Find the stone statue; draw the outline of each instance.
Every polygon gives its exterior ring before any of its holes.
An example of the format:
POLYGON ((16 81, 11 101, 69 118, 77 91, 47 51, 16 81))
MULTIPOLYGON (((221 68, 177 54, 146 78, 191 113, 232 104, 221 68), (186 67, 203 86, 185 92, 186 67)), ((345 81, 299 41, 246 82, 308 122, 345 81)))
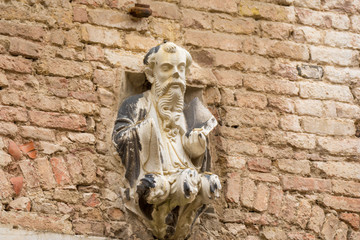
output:
POLYGON ((215 197, 219 197, 219 192, 221 185, 217 175, 210 173, 210 156, 208 148, 208 134, 217 124, 216 119, 202 104, 197 97, 184 107, 184 95, 186 87, 186 75, 192 62, 191 54, 184 49, 171 42, 165 42, 149 50, 144 59, 146 79, 151 83, 151 90, 128 98, 123 102, 119 109, 112 136, 114 144, 125 168, 125 177, 129 185, 123 192, 123 196, 126 207, 137 215, 158 239, 183 239, 188 235, 194 221, 205 209, 206 204, 210 203, 215 197))

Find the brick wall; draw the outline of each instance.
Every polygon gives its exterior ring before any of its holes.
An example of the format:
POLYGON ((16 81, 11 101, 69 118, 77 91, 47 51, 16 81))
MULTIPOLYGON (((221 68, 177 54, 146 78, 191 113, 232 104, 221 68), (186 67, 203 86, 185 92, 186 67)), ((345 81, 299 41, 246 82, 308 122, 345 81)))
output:
POLYGON ((129 226, 126 220, 133 217, 125 214, 119 193, 121 166, 111 147, 110 136, 119 101, 132 92, 141 91, 125 76, 142 72, 142 58, 148 49, 167 39, 182 45, 190 51, 196 63, 188 80, 188 86, 202 87, 204 99, 221 124, 212 136, 213 170, 220 176, 224 186, 223 195, 204 216, 195 230, 193 239, 237 239, 256 240, 360 239, 360 67, 360 1, 330 0, 200 0, 138 1, 152 5, 153 16, 147 19, 133 19, 126 13, 135 1, 127 0, 19 0, 0 1, 0 223, 33 230, 131 239, 135 235, 141 239, 149 238, 148 233, 136 224, 129 226))

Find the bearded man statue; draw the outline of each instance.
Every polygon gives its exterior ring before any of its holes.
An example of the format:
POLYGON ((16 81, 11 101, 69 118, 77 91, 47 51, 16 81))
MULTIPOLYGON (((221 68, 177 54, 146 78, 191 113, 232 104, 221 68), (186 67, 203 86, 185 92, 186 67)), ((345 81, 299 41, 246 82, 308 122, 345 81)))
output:
POLYGON ((165 42, 149 50, 144 59, 146 79, 151 83, 151 90, 128 98, 122 103, 119 109, 113 132, 113 142, 125 168, 125 176, 128 185, 123 192, 123 197, 126 208, 136 214, 158 239, 183 239, 188 235, 194 221, 211 201, 218 196, 221 185, 217 175, 210 173, 210 156, 208 148, 208 134, 217 124, 216 120, 197 98, 185 106, 184 101, 184 96, 186 88, 186 75, 192 62, 191 54, 184 49, 171 42, 165 42))

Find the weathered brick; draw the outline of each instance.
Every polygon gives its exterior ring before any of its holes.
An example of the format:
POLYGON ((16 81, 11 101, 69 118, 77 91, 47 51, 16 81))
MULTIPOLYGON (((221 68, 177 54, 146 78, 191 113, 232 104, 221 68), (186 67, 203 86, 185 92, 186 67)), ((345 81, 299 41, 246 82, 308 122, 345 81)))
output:
POLYGON ((356 68, 338 68, 330 66, 327 66, 323 69, 325 69, 325 73, 324 77, 331 82, 336 83, 355 83, 360 81, 360 70, 356 68))
POLYGON ((295 196, 293 195, 287 194, 283 197, 283 201, 281 211, 281 215, 280 213, 281 218, 290 223, 296 223, 297 218, 296 214, 296 210, 298 205, 298 202, 295 196))
POLYGON ((213 73, 211 68, 201 68, 197 65, 193 64, 192 68, 191 66, 190 69, 190 73, 187 77, 187 83, 192 84, 197 84, 213 86, 216 85, 216 78, 214 74, 213 73))
POLYGON ((242 156, 226 156, 225 159, 227 167, 234 169, 244 169, 246 164, 246 158, 242 156))
POLYGON ((167 39, 171 41, 175 42, 181 39, 182 39, 183 35, 179 33, 181 33, 182 32, 180 24, 177 23, 171 20, 164 19, 158 18, 156 18, 151 21, 149 28, 151 31, 153 36, 156 37, 163 39, 167 39))
POLYGON ((294 5, 297 6, 306 8, 315 9, 320 9, 321 7, 321 0, 294 0, 294 5))
POLYGON ((31 42, 31 41, 26 40, 18 38, 11 38, 10 41, 10 45, 9 52, 13 55, 21 55, 32 58, 37 58, 40 56, 41 50, 42 48, 40 44, 31 42))
POLYGON ((280 215, 282 203, 283 193, 282 189, 279 187, 272 186, 271 188, 270 186, 270 192, 269 201, 268 212, 271 214, 275 214, 273 215, 278 216, 280 215))
POLYGON ((358 34, 343 32, 327 31, 325 36, 324 38, 324 42, 325 44, 333 47, 346 48, 360 49, 360 35, 358 34))
POLYGON ((129 49, 137 51, 147 51, 153 47, 157 45, 158 45, 158 41, 152 38, 139 35, 134 33, 130 33, 125 35, 125 46, 128 50, 129 49))
POLYGON ((95 61, 103 61, 104 59, 104 53, 103 48, 99 46, 87 45, 85 47, 85 56, 86 60, 95 61))
POLYGON ((301 133, 296 133, 288 132, 285 137, 288 143, 292 146, 303 149, 314 149, 316 146, 316 139, 314 135, 307 134, 301 133))
POLYGON ((74 113, 82 115, 91 115, 95 114, 99 112, 98 106, 96 104, 88 102, 80 101, 76 99, 70 99, 66 101, 61 103, 61 109, 65 111, 66 112, 74 113))
POLYGON ((226 86, 229 87, 237 87, 242 85, 243 78, 243 74, 239 71, 229 70, 215 70, 214 73, 220 85, 226 86))
POLYGON ((261 172, 270 172, 271 170, 271 165, 272 163, 270 159, 264 158, 249 158, 247 162, 248 168, 250 170, 261 172))
POLYGON ((224 119, 224 123, 229 126, 237 126, 240 124, 247 124, 253 126, 257 126, 271 128, 276 128, 278 125, 278 119, 275 113, 271 112, 265 112, 253 109, 241 108, 227 107, 225 108, 224 119))
POLYGON ((10 178, 10 181, 13 186, 13 189, 15 193, 17 196, 20 195, 21 191, 23 187, 24 180, 25 179, 21 176, 17 177, 14 177, 10 178))
POLYGON ((303 82, 305 83, 300 83, 300 96, 304 98, 323 99, 337 100, 339 101, 350 102, 353 100, 353 96, 348 86, 334 85, 327 84, 323 83, 317 83, 303 82))
POLYGON ((334 214, 327 214, 323 227, 321 232, 324 237, 324 239, 333 239, 331 238, 340 239, 346 239, 347 237, 348 228, 346 224, 338 219, 334 214))
POLYGON ((0 149, 0 167, 5 167, 11 163, 12 161, 11 155, 10 155, 6 153, 0 149))
POLYGON ((109 49, 105 49, 105 58, 110 64, 111 65, 115 67, 121 67, 128 70, 140 72, 143 65, 142 60, 143 56, 136 56, 124 52, 111 50, 109 49))
POLYGON ((283 23, 273 22, 263 21, 262 20, 261 25, 262 36, 268 38, 272 38, 281 40, 285 40, 289 38, 290 36, 290 31, 291 33, 293 27, 289 24, 283 23))
POLYGON ((338 11, 349 13, 356 13, 356 10, 360 10, 360 8, 358 5, 359 1, 357 0, 352 1, 348 2, 344 2, 340 0, 324 0, 322 8, 328 10, 332 10, 334 9, 338 11))
POLYGON ((271 64, 269 60, 263 57, 254 55, 250 55, 239 53, 228 52, 222 51, 212 50, 210 51, 209 52, 209 57, 213 59, 213 65, 215 66, 234 67, 240 70, 256 72, 266 72, 270 70, 271 64))
POLYGON ((358 15, 355 15, 351 16, 351 26, 353 30, 359 33, 360 33, 360 16, 358 15))
POLYGON ((355 129, 354 122, 350 120, 342 120, 324 119, 305 117, 302 120, 302 126, 305 132, 324 135, 333 135, 346 136, 350 136, 355 134, 355 129))
POLYGON ((39 62, 37 68, 38 73, 45 75, 53 75, 69 77, 73 77, 85 75, 90 75, 92 70, 91 65, 88 63, 74 61, 52 58, 48 58, 50 59, 44 59, 39 62))
POLYGON ((259 127, 254 127, 248 128, 244 127, 240 128, 231 128, 223 126, 219 128, 221 135, 235 139, 248 141, 259 142, 263 142, 265 139, 265 131, 259 127))
POLYGON ((231 50, 238 51, 242 49, 242 41, 243 37, 241 36, 233 35, 222 33, 215 33, 208 31, 203 31, 188 29, 190 30, 186 30, 184 35, 185 43, 200 46, 213 48, 217 48, 225 50, 231 50))
POLYGON ((310 218, 311 214, 311 205, 309 201, 304 199, 303 199, 299 201, 299 206, 297 210, 297 216, 296 221, 299 226, 303 229, 305 229, 310 218))
POLYGON ((121 34, 119 31, 112 29, 108 29, 100 27, 98 27, 90 25, 82 25, 81 30, 82 41, 93 43, 100 43, 104 45, 109 46, 123 47, 124 44, 122 38, 121 34))
POLYGON ((52 172, 50 164, 47 158, 37 158, 39 159, 35 159, 35 164, 37 172, 39 176, 40 182, 41 187, 44 189, 49 190, 55 187, 56 185, 56 183, 53 175, 52 172))
POLYGON ((50 161, 54 175, 56 182, 59 185, 64 185, 69 184, 71 183, 70 176, 64 161, 63 158, 56 158, 54 157, 50 159, 50 161))
POLYGON ((268 96, 268 104, 269 106, 279 110, 280 112, 293 113, 294 113, 294 103, 292 99, 284 97, 276 96, 268 96))
POLYGON ((323 203, 327 206, 337 210, 349 211, 354 212, 360 212, 360 199, 354 198, 350 198, 346 197, 338 196, 325 195, 324 200, 323 198, 323 203))
POLYGON ((4 171, 0 168, 0 197, 3 198, 7 198, 13 194, 13 190, 9 181, 8 181, 4 171))
POLYGON ((360 170, 360 165, 359 163, 345 162, 314 162, 314 167, 322 171, 327 175, 331 177, 341 177, 346 179, 350 179, 359 180, 360 178, 359 172, 360 170))
POLYGON ((39 150, 42 151, 43 154, 47 154, 49 155, 58 152, 67 152, 67 149, 59 144, 56 144, 44 141, 40 141, 39 144, 40 142, 39 150))
POLYGON ((62 217, 54 216, 48 216, 37 213, 29 212, 24 212, 20 211, 14 212, 13 211, 5 212, 4 210, 0 216, 0 222, 3 224, 10 224, 15 226, 19 226, 23 228, 35 230, 40 231, 47 231, 52 232, 69 234, 73 234, 72 225, 70 221, 62 217))
POLYGON ((54 192, 54 199, 60 201, 67 203, 71 203, 73 204, 77 203, 80 199, 80 195, 76 188, 77 187, 71 186, 67 187, 61 188, 56 188, 54 192))
POLYGON ((357 51, 346 49, 340 49, 327 47, 315 46, 310 46, 311 59, 314 61, 321 63, 334 64, 342 66, 357 66, 359 63, 359 54, 357 51))
POLYGON ((249 88, 255 91, 265 92, 272 93, 281 94, 292 95, 296 95, 299 93, 299 89, 296 85, 295 83, 286 80, 269 78, 265 76, 261 75, 249 75, 246 77, 244 77, 243 83, 245 87, 249 88))
POLYGON ((272 66, 272 74, 277 75, 281 77, 285 78, 292 81, 298 80, 298 72, 296 66, 297 66, 296 63, 290 61, 285 59, 275 59, 272 66))
POLYGON ((303 8, 296 8, 295 10, 299 19, 300 23, 304 24, 305 25, 317 26, 323 28, 330 28, 332 27, 338 29, 344 30, 349 29, 350 25, 350 21, 347 15, 346 14, 342 14, 329 12, 323 12, 315 11, 303 8))
POLYGON ((258 19, 264 19, 272 21, 289 22, 294 22, 295 20, 295 12, 293 7, 289 7, 281 6, 273 4, 256 2, 252 1, 242 1, 244 2, 240 2, 239 14, 243 16, 249 16, 258 19))
POLYGON ((36 188, 40 186, 39 182, 39 178, 35 169, 33 165, 30 161, 31 160, 24 160, 18 163, 22 172, 24 176, 25 180, 26 186, 30 188, 36 188))
POLYGON ((141 3, 144 4, 149 4, 151 7, 152 12, 152 16, 156 17, 160 17, 165 18, 177 20, 181 18, 181 13, 179 8, 177 4, 173 3, 163 2, 156 2, 149 0, 142 0, 141 3))
POLYGON ((69 139, 75 142, 90 144, 95 144, 96 139, 94 135, 89 133, 79 133, 69 132, 67 135, 69 139))
POLYGON ((254 34, 257 30, 258 32, 259 24, 254 19, 248 18, 233 18, 226 15, 215 15, 213 19, 213 24, 215 29, 219 31, 224 32, 240 34, 245 34, 249 35, 254 34))
POLYGON ((22 126, 20 127, 20 131, 19 133, 22 137, 27 138, 43 140, 55 141, 55 135, 54 131, 49 129, 41 128, 30 126, 22 126))
POLYGON ((30 60, 19 57, 13 57, 4 55, 0 55, 0 68, 3 69, 17 72, 24 73, 31 73, 32 71, 32 61, 30 60))
POLYGON ((258 151, 258 148, 254 143, 236 140, 227 139, 225 138, 221 138, 221 142, 219 147, 220 147, 227 153, 231 155, 235 155, 243 153, 251 155, 255 155, 258 151))
POLYGON ((77 234, 101 236, 103 236, 105 231, 105 225, 106 224, 93 221, 85 220, 77 220, 73 222, 73 228, 75 233, 77 234))
POLYGON ((311 216, 308 224, 308 228, 312 230, 317 233, 319 233, 323 224, 325 219, 325 215, 323 209, 320 207, 316 205, 313 205, 312 207, 311 216))
POLYGON ((238 172, 235 172, 228 174, 228 178, 226 184, 226 198, 228 202, 233 202, 237 203, 239 202, 241 186, 240 175, 238 172))
POLYGON ((248 178, 244 178, 242 182, 242 191, 240 196, 242 205, 246 207, 251 208, 253 207, 253 202, 255 198, 256 191, 256 187, 255 182, 248 178))
POLYGON ((302 192, 330 192, 331 190, 331 181, 329 180, 320 179, 312 178, 306 178, 294 176, 283 176, 281 179, 284 190, 294 190, 302 192))
POLYGON ((218 88, 214 87, 209 87, 205 89, 204 94, 204 100, 207 105, 212 105, 219 104, 220 102, 221 97, 222 99, 220 92, 218 88))
POLYGON ((356 230, 358 230, 360 226, 360 218, 358 214, 350 213, 341 213, 339 217, 340 220, 342 220, 347 223, 353 228, 356 230))
POLYGON ((36 40, 41 41, 45 38, 46 34, 44 27, 37 25, 33 23, 30 25, 26 24, 22 24, 15 22, 6 21, 2 20, 4 21, 0 21, 0 33, 3 34, 13 36, 18 36, 33 39, 31 40, 36 40))
POLYGON ((263 109, 267 106, 268 102, 266 96, 262 94, 250 92, 248 91, 239 90, 235 90, 234 95, 234 96, 236 100, 234 101, 235 105, 235 106, 249 108, 256 108, 263 109))
POLYGON ((269 187, 264 183, 260 183, 257 187, 257 192, 256 197, 254 203, 254 209, 258 211, 263 211, 267 210, 268 206, 269 197, 270 193, 269 187))
POLYGON ((24 122, 28 120, 27 113, 27 112, 25 109, 21 108, 10 107, 0 106, 0 120, 7 121, 12 122, 10 121, 15 121, 24 122))
POLYGON ((310 162, 306 160, 301 160, 283 159, 278 159, 277 161, 277 165, 279 168, 279 169, 287 172, 296 174, 305 175, 310 173, 310 162))
POLYGON ((295 42, 300 42, 304 43, 305 42, 318 44, 322 43, 323 37, 322 32, 315 29, 315 28, 304 26, 300 26, 298 27, 294 27, 292 37, 293 38, 295 42))
POLYGON ((332 190, 334 193, 341 194, 347 196, 356 197, 360 197, 360 183, 355 182, 351 181, 336 180, 332 180, 332 190))
POLYGON ((280 118, 280 128, 284 130, 289 131, 287 130, 298 132, 302 130, 300 124, 300 120, 298 116, 294 115, 287 115, 280 118))
POLYGON ((296 111, 299 115, 307 115, 320 117, 323 116, 323 111, 324 111, 322 102, 318 100, 305 100, 299 99, 295 101, 295 105, 296 111))
POLYGON ((183 9, 183 14, 182 23, 184 27, 199 29, 211 29, 212 25, 212 19, 208 13, 203 13, 205 12, 198 11, 191 9, 183 9))
POLYGON ((267 182, 272 183, 279 183, 280 181, 278 177, 273 175, 270 173, 269 173, 251 172, 249 175, 250 179, 251 179, 255 181, 267 182))
POLYGON ((73 9, 73 21, 75 22, 79 22, 83 23, 88 21, 87 11, 86 8, 78 6, 74 6, 73 9))
POLYGON ((63 129, 79 131, 85 130, 87 125, 85 117, 83 116, 72 114, 66 115, 57 113, 53 113, 36 111, 30 111, 29 114, 30 122, 37 126, 63 129))
POLYGON ((205 2, 200 0, 181 0, 181 4, 186 7, 191 7, 195 8, 209 11, 212 10, 233 13, 237 12, 237 6, 236 1, 232 0, 224 0, 220 1, 218 0, 210 0, 205 2))
POLYGON ((101 9, 89 9, 88 12, 88 16, 89 22, 97 25, 101 25, 103 26, 119 28, 119 29, 134 30, 140 31, 141 30, 146 30, 147 26, 147 22, 143 19, 139 19, 133 20, 129 14, 126 14, 118 11, 101 9))

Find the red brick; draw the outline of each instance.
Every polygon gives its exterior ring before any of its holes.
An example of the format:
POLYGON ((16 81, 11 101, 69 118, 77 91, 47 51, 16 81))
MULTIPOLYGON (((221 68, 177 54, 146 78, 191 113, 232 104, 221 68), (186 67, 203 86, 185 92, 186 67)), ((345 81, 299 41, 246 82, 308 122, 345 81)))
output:
POLYGON ((11 212, 13 211, 7 212, 3 211, 0 215, 0 222, 3 224, 7 224, 21 227, 27 229, 42 231, 54 232, 58 233, 73 234, 71 221, 65 220, 61 215, 60 217, 54 216, 48 216, 37 213, 17 211, 18 212, 11 212))
POLYGON ((268 212, 275 215, 275 216, 279 216, 281 212, 283 193, 283 192, 281 188, 272 186, 271 188, 270 186, 270 194, 269 201, 268 212))
POLYGON ((206 1, 196 0, 182 0, 181 4, 184 6, 189 7, 200 9, 203 9, 208 11, 211 10, 226 12, 233 13, 237 12, 237 6, 236 1, 232 0, 210 0, 206 1))
POLYGON ((39 74, 48 75, 53 75, 69 77, 73 77, 86 75, 90 75, 92 71, 91 65, 88 63, 73 61, 60 59, 58 58, 51 58, 47 59, 44 59, 39 62, 37 68, 37 70, 39 74))
POLYGON ((73 8, 73 18, 74 22, 79 22, 83 23, 88 21, 88 18, 86 8, 81 7, 77 6, 76 6, 74 7, 73 8))
POLYGON ((62 158, 56 158, 54 157, 50 159, 50 161, 54 175, 56 181, 58 185, 64 185, 69 184, 71 183, 70 176, 64 161, 62 158))
POLYGON ((24 176, 25 180, 26 186, 30 188, 36 188, 40 186, 39 183, 39 178, 37 174, 37 172, 30 161, 31 160, 22 160, 19 164, 21 170, 24 176))
POLYGON ((306 178, 294 176, 283 176, 281 179, 284 190, 294 190, 302 192, 327 192, 331 191, 331 182, 330 180, 326 180, 313 178, 306 178))
POLYGON ((45 127, 63 129, 79 131, 85 130, 87 125, 85 117, 78 115, 72 114, 66 115, 57 113, 53 113, 36 111, 31 111, 30 113, 29 111, 30 122, 38 126, 45 127))
POLYGON ((0 68, 3 69, 17 72, 24 73, 31 73, 32 71, 32 61, 30 60, 19 57, 14 57, 2 55, 0 55, 0 68))
POLYGON ((87 199, 85 205, 91 207, 95 207, 101 204, 100 200, 99 199, 99 195, 95 193, 92 193, 88 200, 87 199))
POLYGON ((15 22, 4 21, 0 21, 0 33, 3 34, 13 36, 19 36, 32 39, 32 40, 36 40, 41 41, 45 38, 46 34, 46 32, 42 26, 38 26, 33 23, 30 25, 17 23, 15 22))
POLYGON ((10 181, 13 186, 14 191, 16 195, 19 195, 22 189, 23 185, 24 178, 21 176, 17 177, 10 178, 10 181))
POLYGON ((261 212, 267 210, 268 206, 269 197, 270 193, 269 188, 266 183, 260 183, 257 187, 257 191, 256 196, 253 207, 254 207, 254 209, 261 212))
POLYGON ((13 193, 13 190, 6 176, 4 171, 0 168, 0 197, 2 198, 6 198, 10 197, 13 193))
POLYGON ((8 148, 8 152, 14 159, 15 160, 17 161, 21 159, 22 155, 22 154, 19 147, 18 146, 14 141, 10 140, 9 139, 8 148))
POLYGON ((360 224, 360 218, 358 214, 352 213, 341 213, 339 217, 340 220, 342 220, 347 223, 353 228, 356 230, 359 230, 360 224))
POLYGON ((271 163, 272 163, 270 159, 264 158, 251 158, 247 161, 248 167, 248 169, 251 170, 261 172, 270 172, 271 170, 271 163))
POLYGON ((11 122, 12 121, 26 122, 28 119, 26 110, 21 108, 9 107, 0 106, 0 120, 7 121, 11 122))
POLYGON ((278 120, 276 114, 272 112, 259 111, 259 110, 243 108, 225 107, 224 110, 224 115, 223 119, 224 123, 228 126, 238 126, 241 124, 247 124, 252 126, 256 126, 270 128, 276 128, 278 125, 278 120))
POLYGON ((240 174, 238 172, 234 172, 229 174, 228 175, 226 186, 226 196, 227 202, 233 202, 238 203, 239 201, 240 196, 241 186, 240 174))
POLYGON ((128 14, 117 11, 112 10, 98 9, 90 9, 89 11, 88 9, 88 14, 89 22, 95 24, 104 26, 117 28, 122 29, 131 30, 131 29, 139 31, 148 29, 147 28, 147 22, 144 20, 140 20, 134 21, 132 20, 130 15, 128 14))
POLYGON ((294 82, 289 81, 280 79, 269 78, 265 76, 261 75, 249 75, 245 77, 244 78, 244 83, 243 81, 244 86, 251 89, 255 91, 265 92, 279 94, 294 95, 298 95, 299 91, 299 89, 294 82))
POLYGON ((323 200, 323 203, 327 206, 337 210, 349 211, 354 212, 360 212, 360 199, 351 198, 339 196, 336 196, 326 195, 323 200))
POLYGON ((51 168, 50 164, 47 158, 40 158, 35 160, 35 164, 40 180, 40 184, 43 189, 48 190, 49 190, 55 187, 57 185, 56 184, 51 168))
POLYGON ((280 6, 273 4, 256 2, 252 1, 244 1, 240 3, 240 7, 239 11, 240 15, 245 16, 249 16, 258 19, 264 19, 273 21, 288 22, 294 22, 295 20, 295 14, 294 9, 290 7, 280 6))
POLYGON ((187 30, 186 30, 184 35, 185 43, 204 47, 215 48, 226 50, 231 50, 238 51, 242 49, 243 36, 232 35, 223 33, 214 33, 209 31, 189 30, 191 29, 187 30))
POLYGON ((42 48, 40 44, 34 43, 33 42, 18 38, 11 38, 10 41, 10 45, 9 52, 14 55, 23 55, 23 56, 37 59, 40 55, 41 49, 42 48))

